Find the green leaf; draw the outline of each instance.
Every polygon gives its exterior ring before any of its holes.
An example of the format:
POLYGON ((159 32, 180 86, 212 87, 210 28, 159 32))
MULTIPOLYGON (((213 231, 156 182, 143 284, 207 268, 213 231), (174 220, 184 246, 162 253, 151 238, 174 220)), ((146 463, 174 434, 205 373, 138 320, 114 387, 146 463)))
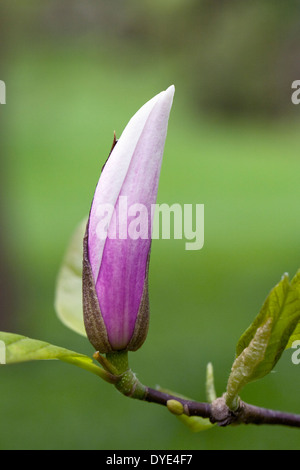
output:
POLYGON ((263 360, 257 368, 252 380, 260 379, 272 370, 284 351, 294 330, 300 319, 300 294, 297 288, 297 284, 294 279, 291 283, 286 273, 281 280, 272 290, 266 300, 259 314, 252 324, 241 337, 236 348, 237 357, 247 348, 254 337, 259 327, 265 324, 268 319, 272 319, 272 327, 270 336, 263 360))
POLYGON ((217 396, 215 388, 214 379, 214 372, 212 363, 208 363, 207 365, 206 372, 206 393, 207 401, 210 403, 217 399, 217 396))
MULTIPOLYGON (((291 348, 294 342, 300 340, 300 320, 292 334, 286 347, 286 349, 291 348)), ((295 288, 298 292, 300 296, 300 270, 299 270, 293 279, 291 283, 294 288, 295 288)))
POLYGON ((272 290, 268 296, 260 312, 252 324, 241 337, 237 345, 236 352, 236 356, 227 385, 226 400, 227 405, 231 407, 237 404, 236 399, 238 394, 243 387, 248 383, 261 378, 268 374, 274 367, 278 361, 287 345, 300 319, 300 300, 299 283, 300 277, 298 272, 294 279, 290 282, 287 274, 284 275, 281 280, 272 290))
POLYGON ((75 365, 99 376, 103 379, 111 383, 114 383, 113 376, 94 364, 92 359, 85 355, 38 340, 33 339, 20 335, 4 332, 0 332, 0 341, 4 343, 5 347, 5 364, 11 364, 39 360, 58 360, 75 365))
POLYGON ((286 349, 292 348, 295 341, 299 341, 300 339, 300 325, 299 322, 295 329, 289 340, 288 345, 287 343, 286 349))
POLYGON ((212 424, 209 419, 203 418, 196 416, 188 416, 183 414, 177 417, 177 418, 184 424, 193 432, 197 433, 198 432, 205 431, 215 426, 215 424, 212 424))
POLYGON ((228 407, 233 410, 237 409, 239 404, 238 396, 241 390, 244 386, 257 378, 257 371, 264 360, 272 330, 272 318, 268 318, 264 325, 261 326, 257 329, 254 337, 249 344, 234 361, 228 381, 225 396, 225 400, 228 407))
POLYGON ((82 271, 83 249, 83 241, 87 220, 87 218, 78 225, 71 239, 65 254, 62 265, 59 272, 57 280, 55 296, 55 308, 58 316, 65 325, 74 331, 86 337, 86 333, 83 319, 82 298, 82 271))

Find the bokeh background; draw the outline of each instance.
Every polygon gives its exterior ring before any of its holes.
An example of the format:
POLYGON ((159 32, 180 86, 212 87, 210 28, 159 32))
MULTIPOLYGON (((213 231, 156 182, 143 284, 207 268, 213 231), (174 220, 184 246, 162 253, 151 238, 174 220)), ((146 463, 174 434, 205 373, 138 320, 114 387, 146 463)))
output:
MULTIPOLYGON (((72 230, 88 212, 101 167, 110 149, 114 129, 119 136, 128 120, 143 103, 174 82, 176 87, 159 188, 158 203, 205 203, 205 246, 200 252, 184 251, 184 240, 153 240, 150 272, 151 325, 148 338, 142 349, 130 356, 131 366, 148 386, 162 385, 198 400, 205 400, 205 371, 207 362, 213 361, 218 395, 223 393, 234 356, 236 341, 258 312, 267 294, 285 271, 292 276, 300 266, 299 253, 299 182, 300 108, 291 104, 291 83, 300 77, 300 30, 298 2, 218 0, 52 0, 19 2, 15 0, 2 0, 0 7, 0 78, 7 84, 7 104, 0 109, 1 131, 1 173, 0 329, 26 335, 91 355, 93 351, 87 340, 68 330, 57 318, 53 306, 56 276, 72 230)), ((53 361, 1 367, 0 408, 0 449, 298 449, 299 431, 277 427, 214 428, 205 433, 193 434, 162 407, 127 399, 96 377, 69 365, 53 361)), ((244 389, 241 398, 254 404, 299 413, 300 366, 291 364, 291 351, 286 351, 272 374, 244 389)))

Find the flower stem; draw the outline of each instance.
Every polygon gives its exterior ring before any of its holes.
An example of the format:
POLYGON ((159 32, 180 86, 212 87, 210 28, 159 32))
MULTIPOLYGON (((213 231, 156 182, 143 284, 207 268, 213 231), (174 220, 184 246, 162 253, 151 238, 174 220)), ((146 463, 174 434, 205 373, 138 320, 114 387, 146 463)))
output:
POLYGON ((137 378, 133 371, 130 369, 128 361, 128 351, 114 351, 116 352, 107 353, 106 356, 107 366, 110 371, 114 370, 116 375, 116 379, 115 386, 121 393, 132 398, 143 400, 146 392, 146 388, 137 378))

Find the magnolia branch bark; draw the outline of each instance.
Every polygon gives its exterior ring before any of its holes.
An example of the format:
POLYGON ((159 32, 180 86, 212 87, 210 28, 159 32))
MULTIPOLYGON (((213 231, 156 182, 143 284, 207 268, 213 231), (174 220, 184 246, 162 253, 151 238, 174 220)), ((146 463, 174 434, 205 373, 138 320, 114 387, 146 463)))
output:
POLYGON ((293 427, 300 428, 300 415, 276 411, 251 405, 239 400, 237 409, 233 411, 226 404, 225 395, 216 399, 211 403, 203 403, 178 397, 160 390, 156 390, 143 385, 129 367, 128 362, 128 356, 127 352, 106 354, 106 358, 97 352, 96 352, 93 357, 101 364, 104 369, 114 377, 114 386, 125 396, 165 406, 176 415, 183 414, 190 416, 198 416, 204 418, 208 418, 211 422, 223 427, 233 424, 282 425, 293 427), (175 411, 174 402, 179 405, 175 411), (171 402, 173 406, 170 407, 171 402))
POLYGON ((168 401, 175 400, 183 405, 184 414, 188 416, 198 416, 210 419, 210 421, 224 427, 232 424, 281 425, 300 428, 300 415, 292 414, 263 408, 251 405, 241 401, 238 410, 233 412, 227 406, 223 397, 217 399, 211 404, 187 400, 156 390, 150 388, 146 388, 146 392, 143 400, 149 402, 167 406, 168 401))

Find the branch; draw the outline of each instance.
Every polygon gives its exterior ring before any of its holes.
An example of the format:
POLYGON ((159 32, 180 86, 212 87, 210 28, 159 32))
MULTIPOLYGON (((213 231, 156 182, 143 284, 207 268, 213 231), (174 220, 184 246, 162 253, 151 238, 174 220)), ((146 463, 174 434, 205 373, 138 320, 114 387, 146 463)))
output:
POLYGON ((173 400, 180 402, 183 406, 184 413, 188 416, 199 416, 205 418, 211 418, 211 405, 208 403, 200 403, 195 401, 183 399, 151 388, 146 387, 146 392, 142 400, 149 402, 159 404, 165 406, 167 406, 168 401, 173 400))
POLYGON ((262 408, 245 403, 241 401, 239 412, 239 418, 243 424, 255 424, 259 425, 263 424, 278 425, 283 425, 292 427, 296 427, 300 428, 300 415, 271 410, 270 409, 262 408))
POLYGON ((206 403, 200 403, 195 401, 187 400, 156 390, 146 387, 146 393, 142 399, 145 401, 162 405, 167 406, 168 401, 175 400, 183 405, 183 413, 189 416, 199 416, 205 418, 209 418, 212 423, 216 423, 220 426, 224 427, 233 424, 253 424, 260 425, 264 424, 275 425, 282 425, 300 428, 300 415, 281 412, 254 406, 241 401, 240 402, 238 410, 234 412, 228 408, 223 397, 216 399, 212 404, 206 403))
POLYGON ((282 425, 300 428, 300 415, 293 414, 262 408, 245 403, 238 398, 238 405, 236 410, 230 409, 226 403, 225 395, 216 399, 211 403, 203 403, 183 398, 158 390, 147 387, 140 382, 129 367, 128 363, 127 352, 110 354, 105 358, 97 352, 93 356, 104 368, 108 372, 114 377, 115 387, 125 396, 165 406, 171 411, 178 415, 183 414, 187 416, 196 416, 209 419, 213 424, 216 423, 220 426, 224 427, 233 424, 253 424, 260 425, 264 424, 275 425, 282 425), (174 404, 179 406, 174 407, 174 404))

